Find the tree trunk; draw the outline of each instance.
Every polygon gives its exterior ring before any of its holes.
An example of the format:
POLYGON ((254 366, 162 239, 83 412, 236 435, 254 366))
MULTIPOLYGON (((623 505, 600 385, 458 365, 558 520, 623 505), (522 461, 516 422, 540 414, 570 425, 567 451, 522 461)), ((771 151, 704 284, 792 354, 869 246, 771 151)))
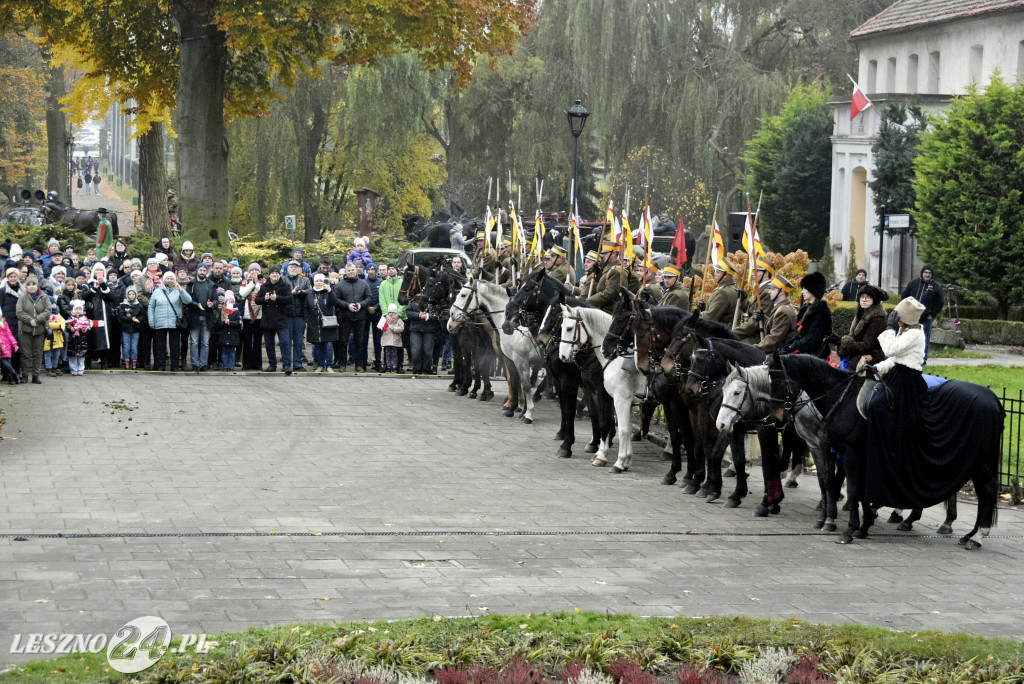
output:
POLYGON ((291 119, 298 151, 296 180, 298 196, 301 202, 304 219, 304 241, 308 243, 319 240, 322 230, 322 224, 316 180, 317 157, 322 139, 326 128, 327 118, 321 86, 308 76, 303 76, 296 89, 293 105, 290 109, 291 119))
POLYGON ((254 189, 255 203, 255 214, 257 233, 261 239, 266 237, 269 230, 267 215, 267 196, 270 179, 270 156, 264 126, 263 118, 256 118, 256 130, 255 139, 256 147, 254 151, 255 173, 255 185, 254 189))
POLYGON ((147 233, 155 237, 170 237, 171 231, 166 194, 166 173, 163 140, 164 126, 163 122, 157 122, 141 137, 139 150, 140 188, 144 225, 147 233))
POLYGON ((231 249, 228 237, 230 203, 228 176, 228 145, 224 115, 225 77, 228 57, 225 34, 212 25, 214 3, 209 0, 174 0, 172 11, 179 32, 180 72, 177 90, 177 106, 179 117, 179 203, 185 233, 194 243, 213 242, 224 251, 231 249))
MULTIPOLYGON (((72 204, 68 189, 69 167, 67 140, 67 119, 61 108, 60 100, 67 92, 64 69, 51 67, 48 70, 48 92, 46 116, 47 148, 48 146, 46 184, 45 191, 56 190, 61 201, 67 204, 72 204)), ((47 54, 47 63, 49 63, 49 54, 47 54)))

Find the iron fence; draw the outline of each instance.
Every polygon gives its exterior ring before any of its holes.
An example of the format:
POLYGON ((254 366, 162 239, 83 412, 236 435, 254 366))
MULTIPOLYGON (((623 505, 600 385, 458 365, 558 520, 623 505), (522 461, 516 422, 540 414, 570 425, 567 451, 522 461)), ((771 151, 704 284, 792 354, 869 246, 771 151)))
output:
POLYGON ((1021 494, 1021 480, 1023 475, 1021 465, 1021 445, 1022 423, 1024 419, 1024 390, 1018 390, 1016 397, 1007 393, 1005 386, 1001 391, 1000 401, 1005 412, 1004 427, 1001 443, 1001 459, 1000 482, 1002 488, 1011 492, 1015 499, 1019 499, 1021 494))

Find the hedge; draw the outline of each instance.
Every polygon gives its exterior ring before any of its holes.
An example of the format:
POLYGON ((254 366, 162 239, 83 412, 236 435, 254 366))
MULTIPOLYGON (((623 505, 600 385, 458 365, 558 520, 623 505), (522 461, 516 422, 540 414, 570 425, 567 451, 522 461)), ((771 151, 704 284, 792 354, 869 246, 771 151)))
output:
POLYGON ((1024 322, 976 319, 960 319, 960 331, 966 343, 971 344, 991 344, 1017 346, 1024 346, 1024 322))
MULTIPOLYGON (((998 308, 994 305, 960 305, 959 310, 960 318, 976 320, 978 319, 989 320, 996 320, 998 317, 998 308)), ((1018 306, 1014 306, 1009 308, 1007 321, 1024 321, 1024 310, 1018 306)), ((947 309, 946 314, 951 317, 957 309, 947 309)))

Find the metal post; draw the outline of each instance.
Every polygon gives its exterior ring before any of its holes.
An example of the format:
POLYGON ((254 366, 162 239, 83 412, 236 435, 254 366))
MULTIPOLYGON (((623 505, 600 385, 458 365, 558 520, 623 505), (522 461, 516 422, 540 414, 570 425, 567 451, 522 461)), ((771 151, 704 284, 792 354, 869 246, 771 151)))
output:
MULTIPOLYGON (((578 136, 574 136, 573 173, 573 181, 572 186, 574 195, 578 193, 578 136)), ((577 255, 578 249, 574 242, 574 233, 570 231, 569 239, 570 255, 571 262, 574 272, 578 267, 579 260, 577 255)), ((574 196, 570 198, 571 202, 576 203, 576 198, 574 196)), ((570 211, 575 213, 575 206, 570 206, 570 211)))
POLYGON ((883 279, 883 265, 884 247, 885 225, 885 217, 884 212, 880 215, 879 246, 879 269, 877 286, 884 290, 883 279))

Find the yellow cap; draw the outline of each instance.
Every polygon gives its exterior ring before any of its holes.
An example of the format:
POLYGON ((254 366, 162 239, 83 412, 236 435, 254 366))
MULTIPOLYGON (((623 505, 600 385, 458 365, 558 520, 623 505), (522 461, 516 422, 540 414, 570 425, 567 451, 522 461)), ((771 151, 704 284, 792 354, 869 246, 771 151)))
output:
POLYGON ((678 277, 681 275, 681 271, 678 267, 669 265, 662 270, 662 274, 667 277, 669 276, 674 277, 678 277))
POLYGON ((602 245, 601 249, 602 253, 609 252, 617 252, 621 250, 621 247, 618 243, 609 241, 605 241, 602 245))
POLYGON ((595 261, 599 260, 599 255, 596 250, 591 250, 586 253, 584 258, 595 261))
POLYGON ((772 286, 788 294, 795 288, 785 277, 780 274, 777 274, 772 278, 771 283, 772 286))
POLYGON ((755 263, 757 269, 763 270, 773 275, 775 274, 775 269, 774 265, 767 261, 763 256, 759 256, 755 263))
POLYGON ((479 240, 486 239, 486 235, 484 231, 480 231, 476 233, 475 238, 475 239, 479 240))
POLYGON ((559 245, 555 245, 548 251, 552 256, 565 258, 567 256, 567 252, 563 246, 559 245))
POLYGON ((737 275, 737 271, 735 267, 728 259, 723 257, 723 258, 719 260, 715 267, 718 270, 723 271, 732 275, 737 275))

